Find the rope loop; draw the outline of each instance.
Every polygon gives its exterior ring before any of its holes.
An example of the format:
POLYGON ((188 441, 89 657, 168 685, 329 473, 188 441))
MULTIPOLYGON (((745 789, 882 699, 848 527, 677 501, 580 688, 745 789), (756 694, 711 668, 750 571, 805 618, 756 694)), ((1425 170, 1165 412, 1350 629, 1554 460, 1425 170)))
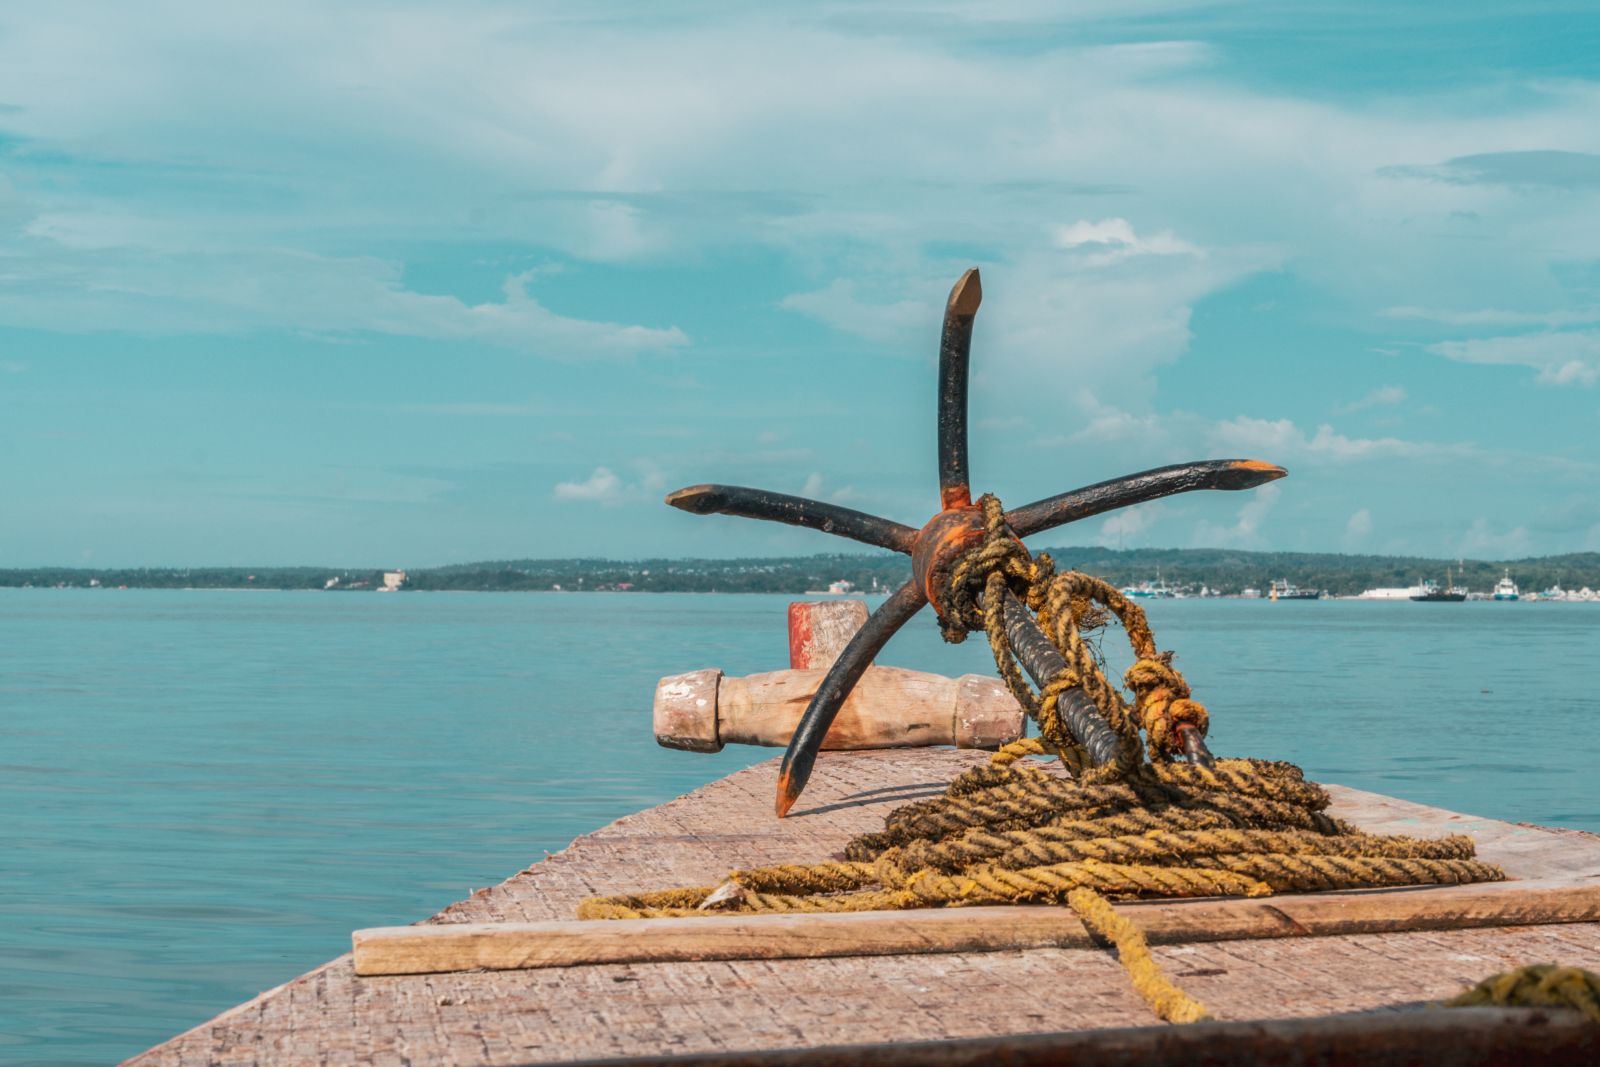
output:
POLYGON ((1020 598, 1027 600, 1032 589, 1048 575, 1049 562, 1048 555, 1035 560, 1023 545, 1006 527, 1003 508, 994 494, 985 494, 976 502, 984 515, 985 531, 980 543, 960 557, 951 571, 944 602, 946 611, 940 615, 941 634, 948 643, 962 643, 968 632, 986 629, 988 612, 979 607, 980 595, 991 603, 990 588, 996 578, 1020 598))
POLYGON ((982 629, 987 634, 1000 676, 1051 747, 1074 776, 1106 781, 1130 774, 1144 758, 1163 763, 1184 751, 1179 727, 1190 726, 1204 736, 1210 724, 1206 707, 1192 699, 1189 685, 1172 664, 1172 652, 1159 652, 1143 611, 1109 583, 1078 571, 1057 573, 1054 561, 1045 553, 1035 559, 1005 525, 1004 508, 992 493, 977 501, 984 517, 984 538, 958 560, 950 573, 940 625, 946 641, 963 641, 968 631, 982 629), (1004 629, 1001 602, 1009 591, 1038 616, 1039 625, 1068 665, 1035 692, 1028 684, 1004 629), (1058 706, 1063 693, 1080 688, 1123 741, 1115 765, 1096 769, 1065 727, 1058 706), (1137 660, 1122 678, 1133 701, 1108 680, 1092 636, 1114 619, 1121 624, 1137 660))

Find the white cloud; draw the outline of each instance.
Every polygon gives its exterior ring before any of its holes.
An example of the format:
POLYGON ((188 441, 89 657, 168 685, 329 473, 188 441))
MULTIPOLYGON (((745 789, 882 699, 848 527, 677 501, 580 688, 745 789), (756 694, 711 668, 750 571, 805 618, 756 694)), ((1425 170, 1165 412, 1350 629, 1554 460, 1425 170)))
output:
POLYGON ((1385 385, 1373 389, 1360 399, 1345 406, 1341 410, 1349 413, 1375 407, 1392 406, 1402 403, 1407 399, 1408 393, 1403 387, 1395 385, 1385 385))
POLYGON ((1561 327, 1600 322, 1600 308, 1587 307, 1541 312, 1528 312, 1489 308, 1459 311, 1402 306, 1385 309, 1382 314, 1389 318, 1421 320, 1455 326, 1534 326, 1561 327))
POLYGON ((224 333, 285 328, 330 335, 364 332, 459 341, 479 341, 552 359, 614 358, 681 347, 689 341, 677 327, 657 328, 586 320, 554 314, 528 291, 533 272, 514 274, 503 280, 501 300, 469 303, 452 296, 422 293, 405 286, 398 264, 370 257, 330 257, 285 250, 163 253, 145 248, 70 250, 31 238, 25 245, 35 253, 32 259, 0 251, 0 320, 16 326, 73 331, 113 330, 162 335, 224 333))
POLYGON ((1456 556, 1496 559, 1514 558, 1529 555, 1531 538, 1527 528, 1519 525, 1508 529, 1495 529, 1484 516, 1475 519, 1467 530, 1453 541, 1456 556))
MULTIPOLYGON (((102 10, 88 23, 15 8, 0 23, 0 99, 15 103, 8 131, 144 179, 141 191, 117 195, 34 182, 44 219, 35 236, 64 248, 145 249, 139 276, 175 275, 167 292, 193 292, 189 316, 254 329, 261 319, 192 281, 186 259, 209 247, 257 257, 286 248, 342 260, 374 232, 423 241, 494 238, 602 261, 677 260, 736 245, 780 251, 818 281, 787 304, 887 346, 915 328, 959 268, 928 241, 981 246, 1011 292, 1007 340, 1033 342, 1018 364, 1137 380, 1185 350, 1192 304, 1247 274, 1294 258, 1297 271, 1341 292, 1368 287, 1389 303, 1502 291, 1507 271, 1534 278, 1531 232, 1449 249, 1448 256, 1501 265, 1495 276, 1442 277, 1432 234, 1463 207, 1493 213, 1498 190, 1383 180, 1374 171, 1404 159, 1457 159, 1493 142, 1515 148, 1582 140, 1593 127, 1594 103, 1578 89, 1530 94, 1523 107, 1474 116, 1446 101, 1402 110, 1343 107, 1227 85, 1206 45, 1185 40, 1011 50, 970 47, 921 18, 749 13, 737 20, 685 16, 630 25, 493 6, 418 7, 282 3, 271 20, 232 20, 193 4, 102 10), (1121 272, 1093 283, 1078 275, 1099 267, 1121 272)), ((50 311, 56 325, 103 317, 59 300, 50 311)), ((442 313, 499 337, 495 313, 442 313)), ((1600 235, 1574 229, 1562 251, 1594 250, 1600 235)), ((32 249, 23 272, 35 280, 52 268, 32 249)), ((277 321, 296 326, 297 305, 276 300, 277 321)), ((411 329, 414 308, 391 317, 395 329, 411 329)), ((659 335, 626 344, 682 343, 659 335)))
POLYGON ((937 323, 941 310, 935 302, 910 299, 876 301, 859 297, 856 283, 845 279, 837 279, 821 290, 791 294, 782 300, 780 306, 812 317, 842 331, 856 335, 883 346, 889 353, 906 352, 919 334, 927 334, 930 323, 937 323))
POLYGON ((586 480, 561 482, 554 487, 554 495, 557 500, 609 503, 619 502, 623 498, 624 489, 622 481, 616 474, 606 467, 597 467, 586 480))
POLYGON ((836 503, 846 503, 860 499, 861 495, 851 486, 847 485, 834 490, 826 490, 826 478, 820 472, 812 472, 806 479, 799 493, 803 497, 819 500, 829 500, 836 503))
POLYGON ((630 461, 628 465, 635 473, 635 477, 628 481, 607 466, 596 466, 587 479, 561 482, 554 487, 552 495, 557 500, 564 501, 598 503, 606 505, 643 501, 656 502, 668 481, 667 474, 654 458, 642 457, 630 461))
MULTIPOLYGON (((421 243, 493 240, 601 262, 689 262, 736 247, 780 254, 813 281, 782 303, 890 350, 923 352, 945 287, 972 260, 991 274, 992 309, 981 318, 998 377, 1041 373, 1040 383, 1079 381, 1149 395, 1151 371, 1185 353, 1194 305, 1254 272, 1287 265, 1320 295, 1370 313, 1514 299, 1556 323, 1579 313, 1548 270, 1551 257, 1600 259, 1600 233, 1570 201, 1532 201, 1500 186, 1398 181, 1377 172, 1394 164, 1591 147, 1599 96, 1582 82, 1529 87, 1514 106, 1474 110, 1447 96, 1390 108, 1336 104, 1231 84, 1218 52, 1191 40, 1084 46, 1063 35, 1023 51, 966 45, 953 28, 975 19, 1019 39, 1044 7, 1021 3, 1000 17, 935 3, 933 18, 822 11, 625 21, 498 6, 319 5, 287 0, 270 20, 236 20, 191 3, 100 9, 91 21, 17 5, 0 17, 0 99, 15 104, 0 124, 42 150, 6 163, 32 169, 28 206, 0 190, 0 235, 32 218, 31 237, 0 249, 0 322, 70 330, 109 324, 155 332, 226 332, 279 326, 323 332, 370 330, 588 354, 680 347, 686 339, 669 324, 582 323, 547 310, 516 280, 503 299, 481 303, 412 291, 399 268, 351 256, 378 235, 421 243), (51 152, 130 177, 118 191, 53 180, 51 152), (1470 243, 1452 239, 1469 216, 1483 221, 1470 243), (108 264, 91 267, 71 256, 91 249, 108 264)), ((1105 19, 1118 4, 1048 17, 1051 22, 1105 19)))
POLYGON ((1134 404, 1153 392, 1153 370, 1180 358, 1190 345, 1192 309, 1199 301, 1255 271, 1275 265, 1280 254, 1264 247, 1227 246, 1186 254, 1144 254, 1124 251, 1080 254, 1090 241, 1066 248, 1027 244, 1007 263, 985 268, 986 306, 977 327, 983 344, 981 371, 1003 386, 1026 380, 1031 387, 1010 392, 1007 399, 1038 424, 1056 424, 1063 392, 1068 388, 1116 395, 1134 404))
POLYGON ((34 212, 30 204, 24 199, 4 173, 0 173, 0 240, 10 237, 19 232, 32 220, 34 212))
POLYGON ((1093 222, 1082 220, 1060 228, 1055 232, 1055 242, 1059 247, 1080 252, 1085 263, 1091 266, 1107 266, 1136 256, 1204 256, 1204 250, 1178 238, 1169 230, 1160 231, 1147 238, 1141 238, 1124 218, 1108 218, 1093 222))
POLYGON ((1344 463, 1378 459, 1399 458, 1415 460, 1430 459, 1467 458, 1479 454, 1480 449, 1468 443, 1445 443, 1423 442, 1391 437, 1375 438, 1351 437, 1338 432, 1329 424, 1319 425, 1315 433, 1309 435, 1289 419, 1266 420, 1247 416, 1240 416, 1216 424, 1209 433, 1213 442, 1223 450, 1244 455, 1258 455, 1272 460, 1298 458, 1331 463, 1344 463))
POLYGON ((1536 380, 1541 384, 1594 386, 1600 378, 1600 331, 1546 332, 1457 341, 1445 341, 1428 346, 1428 351, 1458 362, 1478 364, 1524 366, 1537 370, 1536 380))
POLYGON ((1355 544, 1361 542, 1371 534, 1373 526, 1370 509, 1362 508, 1351 514, 1346 524, 1345 539, 1347 544, 1355 544))
POLYGON ((1108 515, 1102 523, 1096 542, 1107 547, 1125 548, 1129 540, 1138 538, 1155 524, 1165 509, 1160 500, 1123 509, 1108 515))
POLYGON ((478 418, 487 417, 527 417, 550 414, 555 408, 552 404, 531 402, 459 401, 393 405, 394 410, 416 414, 478 418))
POLYGON ((1193 543, 1198 546, 1228 548, 1251 548, 1261 544, 1261 526, 1278 501, 1282 491, 1277 484, 1268 484, 1253 491, 1237 511, 1235 522, 1229 527, 1206 521, 1197 524, 1193 543))

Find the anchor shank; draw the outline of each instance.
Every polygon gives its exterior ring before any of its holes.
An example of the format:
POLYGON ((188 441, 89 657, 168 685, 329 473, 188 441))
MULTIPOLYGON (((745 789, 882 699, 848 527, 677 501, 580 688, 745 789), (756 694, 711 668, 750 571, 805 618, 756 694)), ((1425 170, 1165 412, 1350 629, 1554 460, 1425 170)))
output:
MULTIPOLYGON (((1010 592, 1006 590, 1002 604, 1002 621, 1011 648, 1026 671, 1041 688, 1069 665, 1040 628, 1025 606, 1010 592)), ((1062 720, 1072 738, 1086 750, 1092 763, 1097 766, 1116 761, 1119 738, 1081 688, 1075 687, 1062 693, 1057 701, 1062 720)))

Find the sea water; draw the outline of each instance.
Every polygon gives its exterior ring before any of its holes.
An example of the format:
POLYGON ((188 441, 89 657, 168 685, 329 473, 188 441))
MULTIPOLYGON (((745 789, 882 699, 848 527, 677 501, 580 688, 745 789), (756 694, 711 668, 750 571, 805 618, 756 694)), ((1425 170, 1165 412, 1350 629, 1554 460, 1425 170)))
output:
MULTIPOLYGON (((581 833, 775 754, 746 747, 707 756, 659 749, 650 733, 650 698, 659 676, 709 666, 737 674, 786 667, 785 596, 402 593, 396 594, 0 589, 0 1063, 108 1063, 132 1054, 348 949, 352 928, 411 922, 523 868, 581 833)), ((1600 605, 1507 603, 1445 604, 1170 600, 1146 602, 1155 631, 1212 712, 1215 751, 1295 760, 1317 778, 1483 815, 1600 831, 1595 755, 1600 742, 1600 605)), ((926 612, 889 645, 878 662, 949 674, 992 672, 985 640, 946 646, 926 612)), ((1104 648, 1114 667, 1128 662, 1113 636, 1104 648)))

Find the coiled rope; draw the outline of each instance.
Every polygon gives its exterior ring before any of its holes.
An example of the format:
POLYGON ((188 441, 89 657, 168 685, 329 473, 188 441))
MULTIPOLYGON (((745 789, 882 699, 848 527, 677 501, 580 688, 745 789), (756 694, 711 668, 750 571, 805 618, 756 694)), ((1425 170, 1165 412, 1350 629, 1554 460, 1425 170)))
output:
POLYGON ((1257 897, 1273 893, 1502 880, 1501 868, 1476 860, 1473 841, 1460 835, 1434 839, 1368 834, 1327 814, 1329 794, 1290 763, 1228 758, 1208 767, 1172 760, 1180 750, 1179 726, 1207 730, 1208 714, 1155 641, 1142 611, 1105 582, 1076 572, 1057 574, 1048 555, 1033 559, 1006 529, 999 501, 984 496, 985 537, 952 568, 942 624, 947 640, 960 641, 972 630, 986 631, 1000 673, 1041 734, 1003 747, 988 763, 957 776, 943 796, 905 805, 888 814, 883 830, 853 838, 840 860, 733 871, 724 884, 591 898, 579 904, 580 919, 653 918, 725 913, 833 912, 1006 904, 1066 904, 1118 954, 1136 988, 1163 1020, 1186 1023, 1209 1017, 1204 1007, 1177 988, 1157 965, 1138 926, 1112 908, 1109 900, 1214 896, 1257 897), (1035 693, 1027 684, 1001 625, 1000 605, 1007 589, 1025 602, 1068 665, 1035 693), (1066 730, 1056 706, 1062 692, 1081 687, 1120 739, 1116 760, 1096 768, 1066 730), (1136 661, 1123 678, 1132 700, 1106 679, 1091 634, 1116 618, 1133 646, 1136 661), (1030 755, 1056 755, 1070 778, 1021 761, 1030 755))

